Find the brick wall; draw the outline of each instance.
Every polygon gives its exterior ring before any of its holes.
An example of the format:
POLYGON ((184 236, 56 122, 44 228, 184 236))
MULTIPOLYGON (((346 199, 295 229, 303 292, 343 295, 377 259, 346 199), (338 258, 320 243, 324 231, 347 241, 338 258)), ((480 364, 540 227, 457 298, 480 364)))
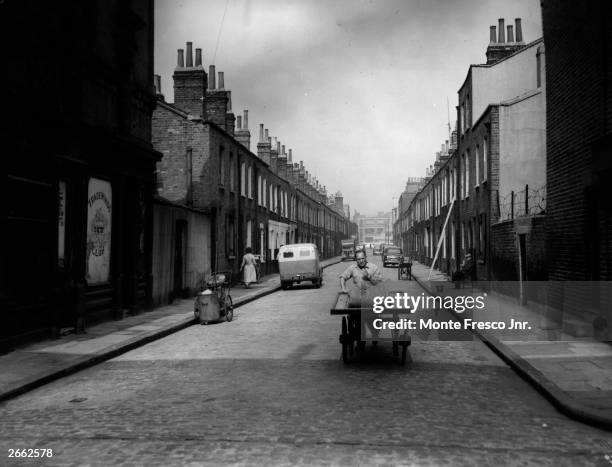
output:
MULTIPOLYGON (((609 237, 598 242, 596 251, 588 252, 593 246, 589 239, 590 231, 587 227, 588 211, 592 204, 584 194, 598 182, 598 175, 602 168, 594 165, 592 147, 611 135, 611 113, 606 110, 606 102, 611 102, 612 88, 610 81, 610 44, 612 21, 606 1, 576 2, 568 0, 544 1, 542 3, 543 29, 546 48, 547 114, 547 198, 549 265, 550 280, 581 280, 593 278, 610 279, 610 270, 590 263, 588 256, 597 257, 610 251, 609 237)), ((609 180, 601 180, 602 187, 609 184, 609 180)), ((611 193, 609 188, 602 190, 602 195, 611 193)))
MULTIPOLYGON (((519 269, 518 248, 516 230, 513 221, 504 221, 491 226, 491 278, 495 281, 519 281, 519 269)), ((546 248, 546 219, 543 215, 530 218, 530 232, 525 234, 526 256, 527 260, 526 267, 526 276, 523 280, 534 281, 547 281, 546 248)))

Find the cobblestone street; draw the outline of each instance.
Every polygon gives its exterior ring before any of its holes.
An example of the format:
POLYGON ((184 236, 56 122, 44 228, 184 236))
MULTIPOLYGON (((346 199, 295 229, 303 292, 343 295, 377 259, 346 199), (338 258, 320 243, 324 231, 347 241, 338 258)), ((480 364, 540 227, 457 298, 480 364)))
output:
MULTIPOLYGON (((404 368, 393 359, 389 342, 367 347, 350 366, 342 363, 338 338, 341 318, 329 314, 339 288, 336 277, 349 263, 327 267, 321 290, 305 285, 269 295, 237 309, 233 322, 202 326, 196 325, 0 405, 0 433, 5 460, 1 464, 46 465, 211 465, 228 464, 251 465, 353 465, 358 464, 447 465, 607 465, 604 455, 612 453, 610 434, 567 419, 505 365, 480 341, 451 342, 415 341, 409 349, 411 361, 404 368), (51 459, 5 459, 9 449, 53 448, 51 459)), ((404 282, 409 292, 422 293, 417 282, 404 282)), ((396 269, 384 269, 387 278, 396 278, 396 269)))

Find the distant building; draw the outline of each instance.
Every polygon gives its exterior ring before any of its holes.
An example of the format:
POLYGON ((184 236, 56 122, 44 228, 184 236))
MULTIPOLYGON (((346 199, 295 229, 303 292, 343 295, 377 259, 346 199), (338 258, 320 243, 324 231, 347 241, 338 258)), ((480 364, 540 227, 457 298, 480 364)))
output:
POLYGON ((375 216, 361 216, 356 222, 358 226, 358 238, 361 243, 369 244, 392 243, 393 236, 392 227, 392 216, 391 212, 385 213, 380 212, 375 216))

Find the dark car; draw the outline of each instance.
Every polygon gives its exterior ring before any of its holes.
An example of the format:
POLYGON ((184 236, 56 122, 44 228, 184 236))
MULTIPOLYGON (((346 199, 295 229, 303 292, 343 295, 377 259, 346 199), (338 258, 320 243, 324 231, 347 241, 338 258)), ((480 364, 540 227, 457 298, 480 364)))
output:
POLYGON ((387 265, 393 265, 398 266, 402 263, 403 259, 403 253, 401 248, 396 246, 385 246, 382 255, 383 266, 387 268, 387 265))

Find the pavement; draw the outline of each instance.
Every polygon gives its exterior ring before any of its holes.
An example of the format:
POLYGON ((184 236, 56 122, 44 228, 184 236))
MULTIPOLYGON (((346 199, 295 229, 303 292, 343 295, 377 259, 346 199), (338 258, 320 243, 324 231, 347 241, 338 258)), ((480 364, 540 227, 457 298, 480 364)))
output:
MULTIPOLYGON (((532 304, 520 305, 518 299, 488 291, 486 297, 486 310, 473 318, 491 321, 498 319, 506 321, 510 318, 530 323, 529 329, 514 331, 477 330, 473 332, 521 376, 530 383, 563 413, 577 420, 603 428, 612 429, 612 345, 608 342, 601 342, 592 337, 577 337, 567 334, 560 325, 553 323, 538 306, 532 304)), ((485 292, 468 283, 466 288, 457 289, 446 274, 414 261, 412 269, 413 278, 431 295, 445 296, 466 295, 481 295, 485 292)))
MULTIPOLYGON (((85 333, 64 335, 58 339, 49 339, 22 346, 10 352, 0 356, 0 402, 14 397, 55 380, 92 366, 150 342, 178 331, 197 323, 194 314, 194 298, 174 300, 172 304, 163 306, 115 321, 107 321, 87 328, 85 333)), ((259 283, 253 284, 247 289, 242 286, 233 287, 230 291, 235 309, 251 301, 281 289, 279 274, 262 277, 259 283)), ((324 268, 341 262, 341 257, 335 257, 320 262, 324 268)))
MULTIPOLYGON (((511 317, 534 324, 531 330, 522 330, 520 340, 515 334, 491 331, 474 331, 478 336, 511 367, 545 396, 562 412, 576 420, 612 430, 612 346, 589 338, 576 338, 557 330, 552 330, 541 314, 505 296, 489 293, 487 297, 487 319, 493 319, 492 315, 511 317)), ((32 389, 96 364, 192 325, 196 323, 193 312, 193 299, 189 298, 117 321, 110 321, 89 327, 85 334, 72 334, 27 345, 0 356, 0 402, 17 396, 32 389)), ((412 276, 430 295, 482 294, 475 288, 455 289, 449 277, 439 271, 416 262, 412 266, 412 276)), ((281 289, 278 273, 263 278, 248 289, 241 287, 232 288, 231 292, 235 308, 281 289)), ((323 268, 339 263, 342 258, 336 257, 322 262, 323 268)))

